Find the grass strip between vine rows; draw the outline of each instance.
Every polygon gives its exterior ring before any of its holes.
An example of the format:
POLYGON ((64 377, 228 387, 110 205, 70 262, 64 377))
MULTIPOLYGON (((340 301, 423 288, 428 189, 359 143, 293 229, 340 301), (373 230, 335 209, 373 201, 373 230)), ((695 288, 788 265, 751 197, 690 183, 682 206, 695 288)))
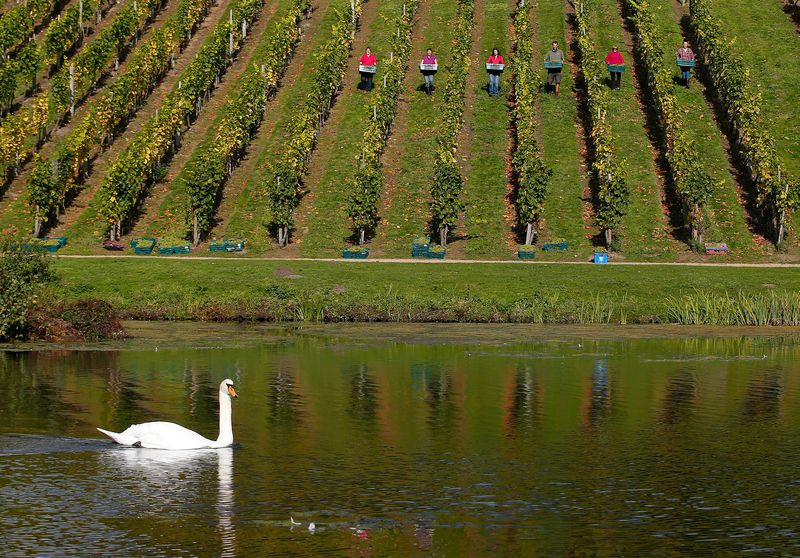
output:
POLYGON ((188 128, 192 116, 198 114, 202 107, 202 100, 213 87, 220 74, 238 51, 245 38, 242 32, 243 25, 250 25, 260 12, 263 4, 261 0, 239 0, 231 9, 229 16, 218 22, 202 46, 197 56, 184 71, 177 85, 168 95, 156 114, 149 119, 114 163, 105 177, 95 198, 101 214, 107 220, 102 229, 111 229, 111 238, 115 239, 122 233, 122 221, 131 216, 140 199, 146 192, 156 170, 171 151, 179 148, 181 131, 185 123, 188 128))
POLYGON ((716 90, 732 126, 738 150, 750 173, 758 194, 758 205, 770 219, 776 244, 780 244, 785 237, 787 212, 797 207, 800 200, 800 183, 783 169, 775 145, 775 140, 771 133, 762 110, 762 93, 753 80, 751 71, 741 56, 733 50, 725 28, 715 16, 709 0, 693 0, 690 5, 691 25, 696 35, 698 46, 707 66, 716 90))
POLYGON ((55 155, 51 160, 35 155, 35 164, 26 187, 35 221, 34 232, 38 233, 42 221, 46 221, 53 216, 56 208, 75 190, 79 188, 87 173, 88 164, 96 147, 106 148, 113 140, 114 134, 120 132, 152 92, 158 82, 169 69, 176 49, 182 49, 188 41, 189 34, 204 18, 211 4, 212 0, 180 0, 176 10, 165 23, 132 53, 126 69, 90 107, 85 115, 55 149, 55 155))
POLYGON ((386 86, 378 89, 374 96, 374 101, 366 106, 365 115, 368 124, 355 152, 361 154, 354 177, 350 179, 347 198, 347 212, 354 230, 359 235, 359 245, 364 243, 367 231, 374 231, 378 216, 378 204, 385 179, 381 158, 389 136, 397 108, 397 100, 401 92, 406 68, 412 45, 413 19, 420 0, 405 0, 403 4, 403 15, 397 18, 397 34, 391 37, 390 46, 393 57, 389 60, 383 62, 386 86))
POLYGON ((470 63, 470 53, 472 45, 472 29, 474 25, 475 0, 459 0, 457 11, 458 22, 454 36, 453 55, 448 70, 448 77, 445 85, 440 127, 434 163, 434 175, 431 191, 433 201, 431 209, 434 230, 439 232, 441 245, 446 246, 449 230, 454 227, 465 205, 461 197, 463 190, 463 179, 455 157, 459 133, 463 120, 465 104, 466 81, 470 63))
MULTIPOLYGON (((513 61, 510 57, 512 18, 515 7, 515 0, 483 0, 483 9, 476 8, 476 26, 480 31, 473 43, 473 54, 478 49, 477 58, 471 62, 471 70, 467 82, 465 122, 461 135, 463 139, 458 151, 465 180, 464 185, 465 210, 463 218, 466 241, 463 245, 465 257, 470 259, 505 258, 509 257, 508 242, 513 231, 513 209, 506 204, 511 177, 510 169, 511 143, 509 92, 509 71, 504 71, 499 77, 497 96, 488 96, 488 75, 484 65, 495 46, 503 56, 506 70, 513 61)), ((453 255, 457 254, 460 247, 454 246, 453 255)))
POLYGON ((271 226, 277 229, 279 247, 284 247, 288 242, 289 232, 294 222, 294 211, 297 206, 303 176, 306 171, 318 134, 329 114, 331 106, 340 87, 347 65, 347 61, 357 22, 361 14, 362 0, 356 0, 345 12, 337 12, 337 21, 333 24, 331 37, 321 48, 314 71, 313 88, 303 101, 290 122, 288 138, 280 151, 282 155, 273 168, 272 177, 265 186, 269 196, 268 200, 272 221, 271 226))
MULTIPOLYGON (((573 93, 558 96, 542 94, 547 72, 542 61, 553 40, 557 40, 568 57, 572 46, 567 44, 567 19, 564 12, 564 4, 556 2, 530 2, 526 0, 532 14, 532 21, 538 40, 538 59, 535 64, 538 69, 539 92, 537 102, 538 116, 540 120, 542 157, 548 167, 553 170, 543 212, 540 216, 538 242, 567 241, 570 250, 580 250, 584 254, 590 249, 587 237, 592 235, 594 230, 590 215, 585 215, 584 188, 578 125, 578 101, 573 93)), ((561 89, 566 92, 574 92, 573 72, 567 66, 562 73, 561 89)), ((577 257, 565 251, 549 252, 547 256, 560 259, 577 257)))

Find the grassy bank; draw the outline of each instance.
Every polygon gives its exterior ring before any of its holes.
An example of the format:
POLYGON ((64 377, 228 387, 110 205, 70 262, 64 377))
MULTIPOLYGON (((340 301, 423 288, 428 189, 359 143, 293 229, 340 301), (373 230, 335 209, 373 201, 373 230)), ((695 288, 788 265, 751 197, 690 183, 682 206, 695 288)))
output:
POLYGON ((53 262, 62 284, 48 297, 56 301, 93 297, 108 301, 126 317, 141 319, 254 320, 545 322, 549 323, 666 322, 748 324, 730 315, 743 299, 765 311, 753 312, 767 320, 773 315, 791 316, 794 308, 800 309, 800 274, 793 268, 691 267, 665 266, 580 266, 556 263, 535 265, 505 264, 360 263, 344 262, 237 260, 160 260, 147 258, 61 259, 53 262))

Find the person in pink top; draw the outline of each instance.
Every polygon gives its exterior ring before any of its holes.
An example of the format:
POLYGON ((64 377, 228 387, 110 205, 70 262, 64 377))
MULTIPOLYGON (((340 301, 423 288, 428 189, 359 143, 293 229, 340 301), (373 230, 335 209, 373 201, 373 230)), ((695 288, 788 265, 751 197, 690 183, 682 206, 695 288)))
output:
MULTIPOLYGON (((375 66, 377 61, 375 55, 371 52, 371 48, 367 47, 365 52, 360 59, 359 64, 365 66, 375 66)), ((361 72, 361 85, 362 89, 368 92, 372 90, 373 86, 373 76, 374 74, 366 72, 361 72)))
MULTIPOLYGON (((489 96, 497 96, 499 92, 499 80, 501 72, 500 70, 489 70, 489 96)), ((487 59, 487 64, 504 64, 504 59, 497 48, 493 48, 491 56, 487 59)))
MULTIPOLYGON (((610 51, 605 59, 605 63, 608 65, 617 66, 624 66, 625 63, 621 53, 619 51, 617 46, 613 46, 611 51, 610 51)), ((620 89, 622 72, 610 71, 611 81, 611 89, 616 90, 620 89)))
MULTIPOLYGON (((430 95, 434 88, 434 71, 422 71, 425 82, 425 90, 428 95, 430 95)), ((431 48, 427 48, 426 53, 421 60, 421 64, 437 64, 436 57, 431 48)))
MULTIPOLYGON (((678 49, 676 54, 677 60, 690 61, 695 61, 695 55, 693 51, 689 46, 689 42, 684 40, 682 47, 678 49)), ((689 89, 690 73, 690 67, 686 66, 681 66, 682 76, 685 82, 685 87, 689 89)))

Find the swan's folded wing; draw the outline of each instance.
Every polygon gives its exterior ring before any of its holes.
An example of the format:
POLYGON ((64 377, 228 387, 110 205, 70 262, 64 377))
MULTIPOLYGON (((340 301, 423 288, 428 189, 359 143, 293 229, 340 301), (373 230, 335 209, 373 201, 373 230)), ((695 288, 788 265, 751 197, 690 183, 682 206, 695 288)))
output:
POLYGON ((211 447, 214 442, 207 439, 195 432, 177 424, 169 422, 150 422, 131 426, 122 433, 127 439, 134 438, 143 448, 166 449, 193 449, 211 447))

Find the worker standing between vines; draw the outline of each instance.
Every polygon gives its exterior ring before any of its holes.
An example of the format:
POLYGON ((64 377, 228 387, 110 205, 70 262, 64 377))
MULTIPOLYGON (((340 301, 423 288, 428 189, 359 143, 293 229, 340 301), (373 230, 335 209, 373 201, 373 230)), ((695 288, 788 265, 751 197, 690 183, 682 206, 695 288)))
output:
MULTIPOLYGON (((548 73, 547 78, 547 85, 551 87, 555 86, 555 96, 558 97, 559 93, 559 86, 561 82, 561 75, 562 67, 556 68, 547 68, 548 73)), ((545 62, 557 62, 563 64, 566 60, 563 52, 558 47, 558 42, 553 40, 552 49, 548 51, 544 59, 545 62)))
MULTIPOLYGON (((371 48, 367 47, 365 52, 360 59, 360 65, 365 66, 376 66, 376 56, 371 52, 371 48)), ((368 72, 361 72, 361 81, 362 89, 368 92, 373 89, 373 74, 368 72)))
MULTIPOLYGON (((499 81, 502 70, 489 70, 489 96, 497 96, 499 92, 499 81)), ((487 59, 487 64, 504 64, 504 60, 497 47, 493 48, 491 56, 487 59)))
MULTIPOLYGON (((695 55, 693 51, 689 46, 689 41, 684 41, 682 47, 678 49, 676 56, 679 61, 695 61, 695 55)), ((681 66, 682 78, 685 82, 685 86, 688 90, 690 79, 690 73, 691 67, 687 66, 681 66)))
MULTIPOLYGON (((428 70, 422 72, 424 77, 425 87, 425 92, 430 96, 434 88, 434 77, 435 71, 426 71, 428 70)), ((427 48, 426 53, 421 60, 421 64, 437 64, 436 57, 431 48, 427 48)))
MULTIPOLYGON (((625 64, 622 54, 618 50, 618 46, 613 46, 611 51, 610 51, 605 59, 605 63, 610 66, 624 66, 625 64)), ((621 83, 621 77, 622 73, 617 71, 610 71, 611 87, 612 90, 616 90, 620 89, 621 83)))

